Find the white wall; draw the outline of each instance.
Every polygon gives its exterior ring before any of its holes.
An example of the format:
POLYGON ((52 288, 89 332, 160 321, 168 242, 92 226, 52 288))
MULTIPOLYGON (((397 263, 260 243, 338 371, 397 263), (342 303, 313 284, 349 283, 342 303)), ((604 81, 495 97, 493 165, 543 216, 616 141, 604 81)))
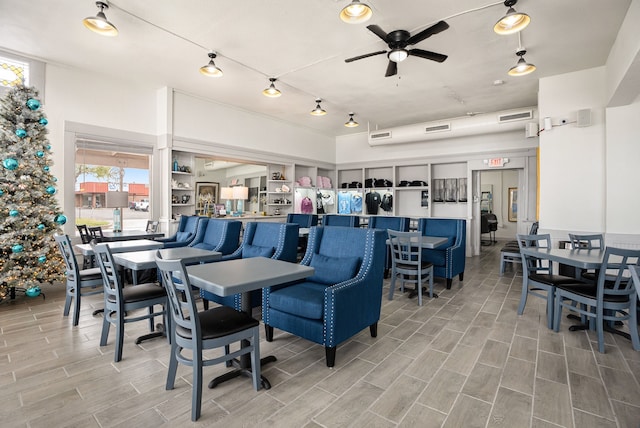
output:
POLYGON ((540 133, 540 201, 539 208, 540 228, 549 231, 557 231, 556 235, 566 237, 566 232, 588 232, 601 233, 605 231, 605 122, 604 107, 606 103, 605 67, 599 67, 577 72, 554 76, 540 79, 539 94, 539 114, 542 130, 545 116, 551 118, 553 126, 551 130, 546 129, 540 133), (591 109, 591 127, 576 127, 577 110, 591 109), (562 120, 566 120, 568 124, 561 126, 562 120))

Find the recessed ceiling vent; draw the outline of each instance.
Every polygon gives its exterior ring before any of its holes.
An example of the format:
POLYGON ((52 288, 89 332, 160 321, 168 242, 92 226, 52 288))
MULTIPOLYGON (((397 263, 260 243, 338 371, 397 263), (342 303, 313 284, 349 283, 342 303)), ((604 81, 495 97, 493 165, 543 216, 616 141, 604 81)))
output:
POLYGON ((511 113, 503 114, 498 116, 498 122, 500 123, 518 121, 525 120, 529 120, 533 119, 533 110, 526 110, 528 111, 523 111, 511 113))
POLYGON ((523 131, 528 123, 536 119, 537 111, 534 107, 526 109, 522 109, 485 114, 480 114, 449 119, 445 121, 422 123, 372 131, 368 134, 368 141, 371 146, 407 143, 422 143, 453 138, 462 138, 470 136, 495 134, 507 132, 523 131))

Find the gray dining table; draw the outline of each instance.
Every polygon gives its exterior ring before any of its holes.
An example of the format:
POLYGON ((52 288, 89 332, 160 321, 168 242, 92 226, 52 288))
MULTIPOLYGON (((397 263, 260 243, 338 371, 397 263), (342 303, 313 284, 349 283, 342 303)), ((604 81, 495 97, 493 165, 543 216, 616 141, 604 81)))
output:
MULTIPOLYGON (((250 315, 252 313, 250 291, 303 279, 313 275, 314 268, 284 261, 261 257, 255 257, 188 266, 186 268, 186 272, 192 285, 220 296, 227 296, 242 293, 242 311, 250 315)), ((251 366, 249 355, 242 355, 236 369, 213 379, 209 384, 209 388, 213 388, 218 384, 241 375, 250 375, 251 366)), ((261 364, 277 361, 275 356, 268 356, 261 359, 261 364)), ((263 375, 262 380, 266 390, 270 388, 270 384, 263 375)), ((249 346, 248 342, 244 342, 241 346, 249 346)))
POLYGON ((102 242, 111 242, 133 240, 146 239, 150 239, 152 240, 156 238, 165 237, 164 233, 158 232, 149 232, 142 230, 124 230, 120 232, 107 231, 103 232, 102 242))
MULTIPOLYGON (((108 246, 112 254, 136 251, 150 250, 163 248, 164 244, 156 241, 144 239, 137 240, 133 240, 112 242, 105 242, 108 246)), ((80 251, 83 256, 90 256, 94 255, 93 251, 90 244, 78 244, 74 246, 80 251)))

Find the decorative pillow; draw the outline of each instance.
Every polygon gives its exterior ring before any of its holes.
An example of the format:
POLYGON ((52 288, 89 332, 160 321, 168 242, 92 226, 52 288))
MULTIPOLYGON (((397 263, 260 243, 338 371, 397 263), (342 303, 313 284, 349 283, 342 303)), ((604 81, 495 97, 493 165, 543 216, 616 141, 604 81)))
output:
POLYGON ((181 242, 185 241, 189 239, 191 235, 191 232, 177 232, 176 237, 176 241, 181 242))
POLYGON ((242 252, 242 258, 262 257, 271 258, 276 248, 272 247, 268 247, 253 245, 244 245, 242 252))
POLYGON ((360 257, 331 257, 318 254, 314 254, 311 259, 310 266, 315 268, 315 272, 313 276, 309 277, 308 281, 331 285, 339 283, 355 277, 360 264, 360 257))

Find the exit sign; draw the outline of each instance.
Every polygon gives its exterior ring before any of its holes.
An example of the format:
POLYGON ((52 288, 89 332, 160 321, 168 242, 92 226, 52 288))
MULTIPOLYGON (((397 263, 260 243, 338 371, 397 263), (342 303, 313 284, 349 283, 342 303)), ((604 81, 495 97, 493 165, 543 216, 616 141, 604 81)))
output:
POLYGON ((505 162, 504 163, 504 158, 500 157, 501 158, 492 158, 487 161, 488 167, 492 168, 503 167, 505 162))

